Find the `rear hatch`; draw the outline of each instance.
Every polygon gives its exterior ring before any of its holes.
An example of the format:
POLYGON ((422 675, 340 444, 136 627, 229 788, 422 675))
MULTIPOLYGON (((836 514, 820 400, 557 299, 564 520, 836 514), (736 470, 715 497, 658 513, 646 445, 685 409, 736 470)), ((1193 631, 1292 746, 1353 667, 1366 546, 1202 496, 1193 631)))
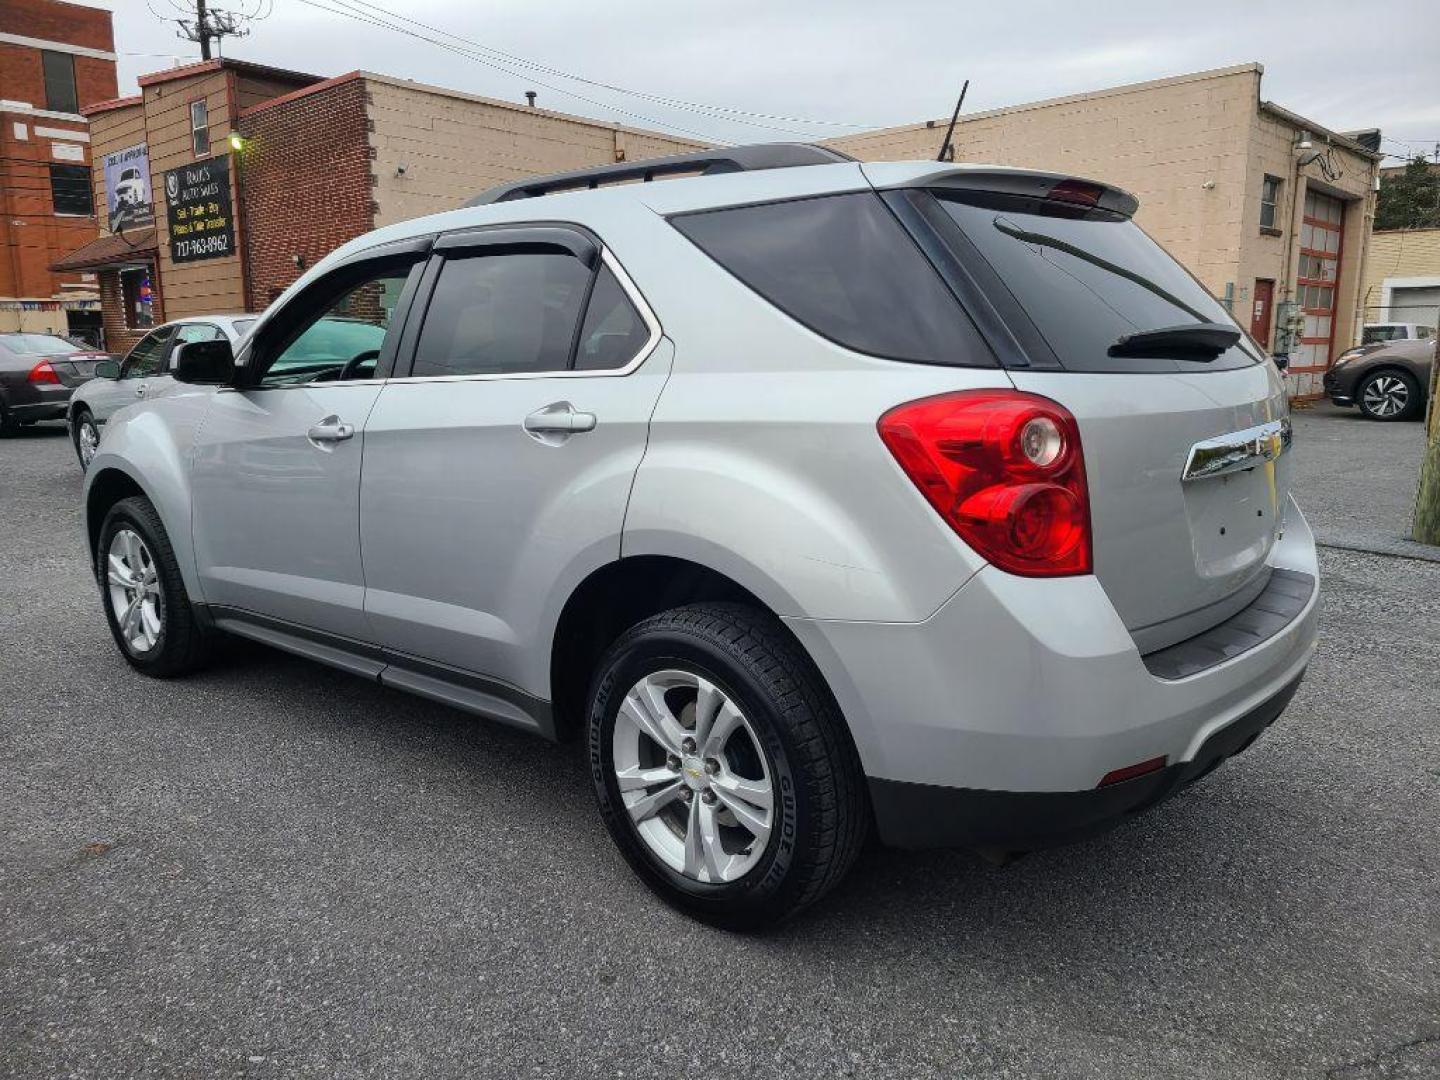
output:
POLYGON ((1289 487, 1289 419, 1283 383, 1264 353, 1239 331, 1222 305, 1129 218, 1134 201, 1112 189, 1061 179, 1054 198, 974 189, 932 189, 927 218, 971 278, 971 286, 1013 337, 1011 350, 998 349, 1017 388, 1049 397, 1066 407, 1078 420, 1089 488, 1096 574, 1142 651, 1164 647, 1226 619, 1262 589, 1289 487))
POLYGON ((95 377, 95 367, 99 362, 113 358, 110 354, 102 352, 79 352, 48 357, 52 367, 62 384, 75 387, 95 377))

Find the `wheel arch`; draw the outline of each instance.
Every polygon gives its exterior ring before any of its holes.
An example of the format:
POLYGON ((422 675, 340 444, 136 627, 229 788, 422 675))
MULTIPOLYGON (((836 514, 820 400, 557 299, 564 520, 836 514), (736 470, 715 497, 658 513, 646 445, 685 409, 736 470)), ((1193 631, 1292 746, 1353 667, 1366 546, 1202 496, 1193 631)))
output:
POLYGON ((769 615, 808 661, 816 679, 842 718, 844 714, 815 660, 780 617, 775 606, 763 599, 764 583, 756 590, 709 566, 684 558, 654 553, 621 557, 594 570, 569 594, 555 626, 550 657, 550 684, 557 736, 563 740, 575 736, 583 729, 585 702, 595 665, 605 650, 625 630, 648 617, 685 604, 701 602, 739 602, 769 615))

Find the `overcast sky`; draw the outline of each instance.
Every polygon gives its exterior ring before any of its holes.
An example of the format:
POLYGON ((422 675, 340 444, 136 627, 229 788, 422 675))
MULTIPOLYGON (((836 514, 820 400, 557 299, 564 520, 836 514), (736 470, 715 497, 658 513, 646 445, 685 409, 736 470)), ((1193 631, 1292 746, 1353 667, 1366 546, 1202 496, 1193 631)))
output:
MULTIPOLYGON (((1160 0, 983 0, 830 0, 825 4, 722 0, 703 5, 623 0, 211 0, 212 6, 271 13, 250 25, 250 37, 225 41, 226 55, 330 76, 359 68, 517 101, 534 88, 542 106, 731 143, 826 135, 947 116, 963 78, 971 80, 966 112, 1253 60, 1265 64, 1262 95, 1334 130, 1381 127, 1387 153, 1432 152, 1440 141, 1440 4, 1435 0, 1310 0, 1306 4, 1252 0, 1178 4, 1160 0), (360 19, 359 13, 468 51, 469 57, 360 19), (646 98, 574 81, 541 67, 651 96, 646 98), (719 109, 771 115, 741 124, 719 109), (710 112, 672 106, 654 97, 703 104, 710 112)), ((122 93, 133 93, 137 75, 199 56, 159 15, 174 16, 187 0, 88 0, 114 11, 122 93)))

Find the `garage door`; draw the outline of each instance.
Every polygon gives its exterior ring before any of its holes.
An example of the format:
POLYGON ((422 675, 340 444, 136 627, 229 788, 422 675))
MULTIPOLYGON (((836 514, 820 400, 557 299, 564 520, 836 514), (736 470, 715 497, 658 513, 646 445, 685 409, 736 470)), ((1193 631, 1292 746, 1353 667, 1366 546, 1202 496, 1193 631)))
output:
POLYGON ((1391 289, 1388 321, 1412 323, 1433 327, 1440 325, 1440 287, 1404 287, 1391 289))
POLYGON ((1299 347, 1291 359, 1290 373, 1293 393, 1302 397, 1321 393, 1321 379, 1332 358, 1338 271, 1343 226, 1344 206, 1343 201, 1311 191, 1305 197, 1296 298, 1305 317, 1299 347))

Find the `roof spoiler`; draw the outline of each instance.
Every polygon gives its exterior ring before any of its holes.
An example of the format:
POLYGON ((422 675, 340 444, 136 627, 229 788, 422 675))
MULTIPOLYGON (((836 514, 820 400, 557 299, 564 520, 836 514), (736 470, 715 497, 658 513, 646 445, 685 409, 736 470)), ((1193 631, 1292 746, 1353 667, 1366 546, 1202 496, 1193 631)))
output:
POLYGON ((525 179, 493 187, 467 201, 465 207, 474 207, 568 191, 590 189, 634 181, 648 182, 660 177, 679 175, 714 175, 726 173, 852 162, 856 159, 840 151, 809 143, 774 143, 711 149, 629 163, 601 166, 525 179))
POLYGON ((950 166, 919 177, 909 176, 902 183, 888 184, 882 176, 871 177, 878 187, 923 187, 934 190, 975 191, 1015 195, 1101 208, 1129 217, 1139 208, 1138 198, 1123 189, 1097 181, 1075 177, 1067 174, 1003 167, 975 166, 950 166))

